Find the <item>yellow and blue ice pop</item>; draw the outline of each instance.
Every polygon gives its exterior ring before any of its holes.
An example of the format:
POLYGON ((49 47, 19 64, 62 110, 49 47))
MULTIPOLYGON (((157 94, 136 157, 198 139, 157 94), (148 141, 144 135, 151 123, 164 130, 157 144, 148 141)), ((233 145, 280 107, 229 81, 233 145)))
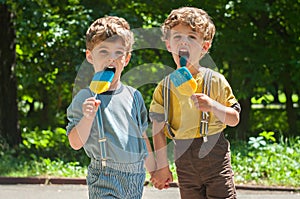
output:
POLYGON ((97 72, 93 77, 89 87, 90 87, 91 91, 95 93, 95 94, 99 94, 107 91, 109 88, 114 77, 115 71, 115 69, 113 68, 107 68, 106 70, 97 72))
POLYGON ((190 72, 186 67, 187 59, 189 59, 185 56, 181 56, 180 59, 180 63, 181 67, 170 74, 170 79, 173 83, 174 85, 177 89, 180 94, 188 96, 192 96, 196 91, 197 87, 197 83, 193 77, 192 76, 190 72))

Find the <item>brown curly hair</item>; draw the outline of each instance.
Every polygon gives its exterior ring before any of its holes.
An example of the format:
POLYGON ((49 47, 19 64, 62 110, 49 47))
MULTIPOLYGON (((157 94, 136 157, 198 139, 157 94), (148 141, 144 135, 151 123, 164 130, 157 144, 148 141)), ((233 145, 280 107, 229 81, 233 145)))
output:
POLYGON ((190 26, 192 30, 200 34, 201 37, 203 37, 204 41, 212 42, 215 32, 215 26, 210 17, 204 10, 198 8, 192 7, 183 7, 178 9, 172 10, 172 11, 164 22, 162 26, 162 31, 163 35, 162 40, 165 41, 169 39, 171 30, 174 27, 179 24, 182 24, 190 26))
POLYGON ((113 16, 108 16, 106 17, 100 18, 96 20, 91 24, 86 33, 86 47, 88 50, 92 50, 95 46, 101 42, 106 40, 110 41, 114 41, 119 38, 123 39, 123 43, 127 52, 131 52, 132 50, 132 46, 134 42, 133 34, 130 29, 130 27, 128 23, 124 18, 113 16))

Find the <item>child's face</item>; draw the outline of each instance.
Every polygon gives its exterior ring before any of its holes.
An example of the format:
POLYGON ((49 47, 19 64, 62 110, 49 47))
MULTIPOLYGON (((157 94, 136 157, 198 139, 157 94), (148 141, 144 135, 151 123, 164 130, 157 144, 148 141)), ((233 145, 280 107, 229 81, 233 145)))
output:
POLYGON ((117 84, 120 79, 121 74, 124 68, 128 63, 130 59, 130 53, 127 53, 121 39, 118 39, 114 41, 104 41, 95 46, 93 50, 92 51, 88 50, 86 52, 86 59, 93 65, 95 72, 95 73, 101 71, 105 70, 107 68, 115 68, 115 73, 114 78, 111 84, 111 87, 117 84))
POLYGON ((176 25, 171 31, 169 40, 166 41, 166 45, 169 52, 171 52, 174 60, 177 66, 177 68, 180 68, 180 56, 184 55, 188 57, 188 61, 186 66, 190 71, 193 75, 197 73, 199 68, 200 68, 199 62, 200 60, 207 51, 209 46, 198 33, 192 30, 189 26, 181 24, 176 25))

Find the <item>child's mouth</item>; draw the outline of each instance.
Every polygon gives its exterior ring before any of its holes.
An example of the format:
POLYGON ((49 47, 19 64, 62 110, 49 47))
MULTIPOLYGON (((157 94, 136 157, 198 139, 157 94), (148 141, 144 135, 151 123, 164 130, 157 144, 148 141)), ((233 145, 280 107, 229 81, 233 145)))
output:
POLYGON ((105 71, 110 71, 114 73, 115 73, 116 69, 115 67, 109 66, 106 68, 105 67, 105 71))
POLYGON ((185 67, 187 63, 187 61, 189 57, 189 51, 185 49, 180 49, 178 55, 179 55, 180 65, 181 67, 185 67))
POLYGON ((185 57, 187 60, 189 57, 189 51, 185 49, 180 49, 178 54, 180 58, 181 57, 185 57))

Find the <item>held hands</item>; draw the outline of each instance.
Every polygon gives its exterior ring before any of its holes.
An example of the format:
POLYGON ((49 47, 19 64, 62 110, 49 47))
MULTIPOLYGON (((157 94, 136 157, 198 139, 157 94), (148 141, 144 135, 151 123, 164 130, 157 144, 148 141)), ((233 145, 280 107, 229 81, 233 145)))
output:
POLYGON ((102 101, 98 100, 94 97, 89 97, 91 98, 87 98, 84 102, 82 106, 82 108, 83 114, 85 118, 90 120, 94 119, 95 116, 99 106, 101 102, 102 101))
POLYGON ((208 96, 202 93, 196 93, 191 96, 191 98, 193 101, 197 109, 198 108, 200 111, 205 112, 210 112, 212 110, 213 106, 213 100, 208 96))
POLYGON ((171 171, 170 172, 168 165, 167 167, 157 170, 154 172, 150 173, 151 175, 150 181, 154 186, 156 188, 160 190, 162 190, 164 187, 165 189, 169 188, 169 183, 173 181, 173 177, 171 171))

